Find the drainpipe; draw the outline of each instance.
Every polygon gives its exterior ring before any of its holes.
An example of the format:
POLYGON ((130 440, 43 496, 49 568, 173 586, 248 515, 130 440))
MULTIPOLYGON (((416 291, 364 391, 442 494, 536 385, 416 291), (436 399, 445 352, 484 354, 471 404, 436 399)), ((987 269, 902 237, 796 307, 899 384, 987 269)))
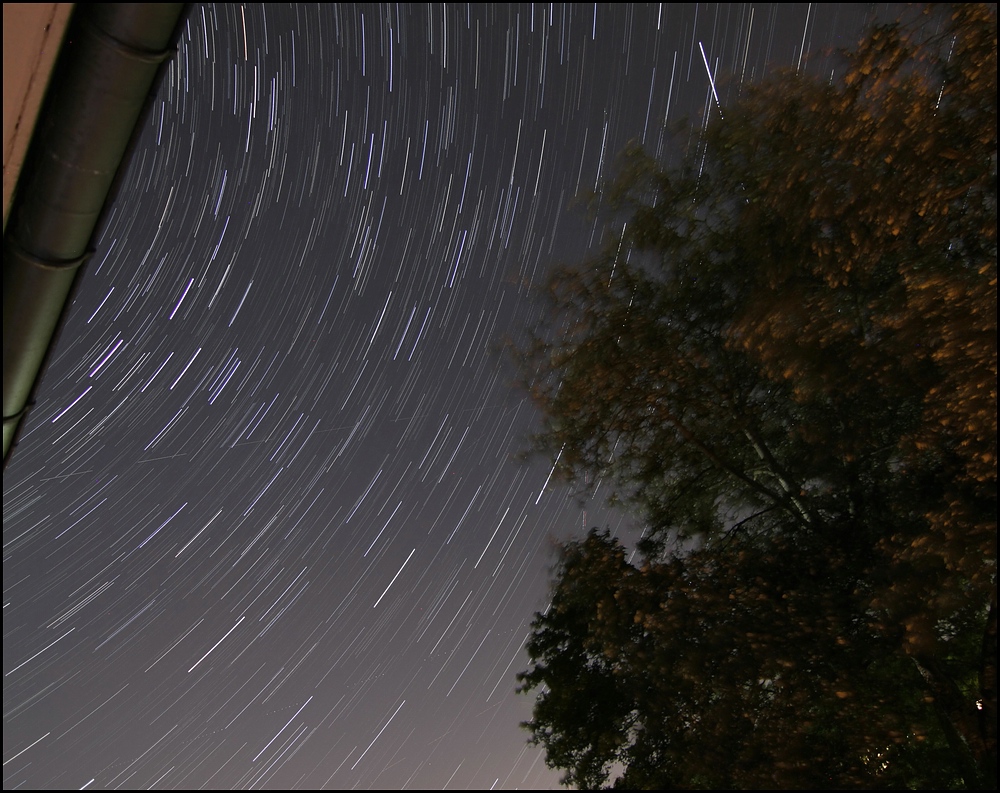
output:
POLYGON ((5 467, 68 306, 75 281, 92 248, 103 213, 113 200, 119 168, 125 163, 140 121, 157 87, 161 69, 172 56, 185 4, 77 4, 75 9, 18 184, 3 241, 3 450, 5 467))

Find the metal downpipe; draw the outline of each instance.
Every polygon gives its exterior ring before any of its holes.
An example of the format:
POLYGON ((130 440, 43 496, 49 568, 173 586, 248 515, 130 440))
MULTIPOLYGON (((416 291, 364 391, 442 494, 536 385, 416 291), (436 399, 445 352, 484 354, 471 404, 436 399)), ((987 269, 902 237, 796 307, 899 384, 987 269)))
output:
POLYGON ((3 452, 6 465, 67 307, 72 288, 93 244, 103 214, 115 192, 116 180, 164 64, 172 55, 185 4, 77 4, 75 8, 14 197, 3 242, 3 452))

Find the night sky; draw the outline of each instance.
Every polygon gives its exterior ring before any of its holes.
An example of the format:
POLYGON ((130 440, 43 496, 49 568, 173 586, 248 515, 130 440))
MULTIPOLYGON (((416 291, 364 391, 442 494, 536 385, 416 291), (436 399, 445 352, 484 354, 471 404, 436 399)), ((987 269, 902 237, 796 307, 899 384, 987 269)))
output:
POLYGON ((783 65, 829 76, 837 61, 801 54, 852 44, 881 5, 796 4, 547 5, 193 6, 171 63, 4 480, 4 788, 553 787, 559 780, 517 724, 530 716, 531 700, 514 692, 534 611, 544 609, 554 542, 599 522, 631 534, 630 521, 605 510, 600 487, 588 502, 550 479, 552 460, 518 460, 537 417, 501 347, 537 324, 543 307, 537 293, 553 263, 576 260, 602 243, 602 228, 570 208, 614 172, 615 155, 631 140, 666 159, 717 115, 710 72, 723 110, 741 86, 783 65), (689 131, 671 139, 664 127, 687 118, 689 131))

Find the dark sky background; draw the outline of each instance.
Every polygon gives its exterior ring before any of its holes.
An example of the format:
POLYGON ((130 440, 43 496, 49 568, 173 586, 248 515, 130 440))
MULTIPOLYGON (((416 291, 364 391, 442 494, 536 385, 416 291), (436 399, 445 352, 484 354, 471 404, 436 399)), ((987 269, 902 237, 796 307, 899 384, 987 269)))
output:
POLYGON ((663 125, 687 118, 697 135, 716 74, 723 108, 740 86, 784 65, 830 75, 836 61, 801 54, 851 45, 882 5, 758 4, 410 6, 194 6, 24 432, 4 478, 4 788, 552 787, 559 781, 517 724, 530 715, 531 700, 513 693, 533 612, 545 608, 553 542, 599 522, 629 533, 629 521, 604 511, 600 488, 585 502, 549 480, 551 460, 517 461, 537 417, 498 347, 536 325, 542 308, 535 293, 553 262, 578 259, 601 243, 602 230, 567 208, 614 172, 615 155, 632 139, 665 158, 673 152, 663 125))

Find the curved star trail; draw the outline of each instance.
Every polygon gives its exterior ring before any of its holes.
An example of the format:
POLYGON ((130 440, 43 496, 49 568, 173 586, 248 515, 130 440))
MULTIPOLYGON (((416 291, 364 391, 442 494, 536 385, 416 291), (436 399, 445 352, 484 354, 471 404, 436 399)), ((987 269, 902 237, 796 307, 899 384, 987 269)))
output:
POLYGON ((402 6, 194 6, 80 290, 33 412, 4 480, 4 788, 552 787, 559 781, 519 728, 532 703, 513 693, 533 612, 545 608, 552 542, 598 520, 626 531, 623 519, 549 481, 551 461, 517 462, 536 417, 500 351, 503 338, 520 339, 542 310, 534 294, 553 262, 578 258, 601 243, 601 230, 568 209, 613 173, 616 153, 633 139, 664 158, 673 154, 665 128, 689 115, 692 135, 741 88, 777 65, 829 73, 835 63, 803 56, 827 45, 849 46, 878 8, 821 4, 402 6))

